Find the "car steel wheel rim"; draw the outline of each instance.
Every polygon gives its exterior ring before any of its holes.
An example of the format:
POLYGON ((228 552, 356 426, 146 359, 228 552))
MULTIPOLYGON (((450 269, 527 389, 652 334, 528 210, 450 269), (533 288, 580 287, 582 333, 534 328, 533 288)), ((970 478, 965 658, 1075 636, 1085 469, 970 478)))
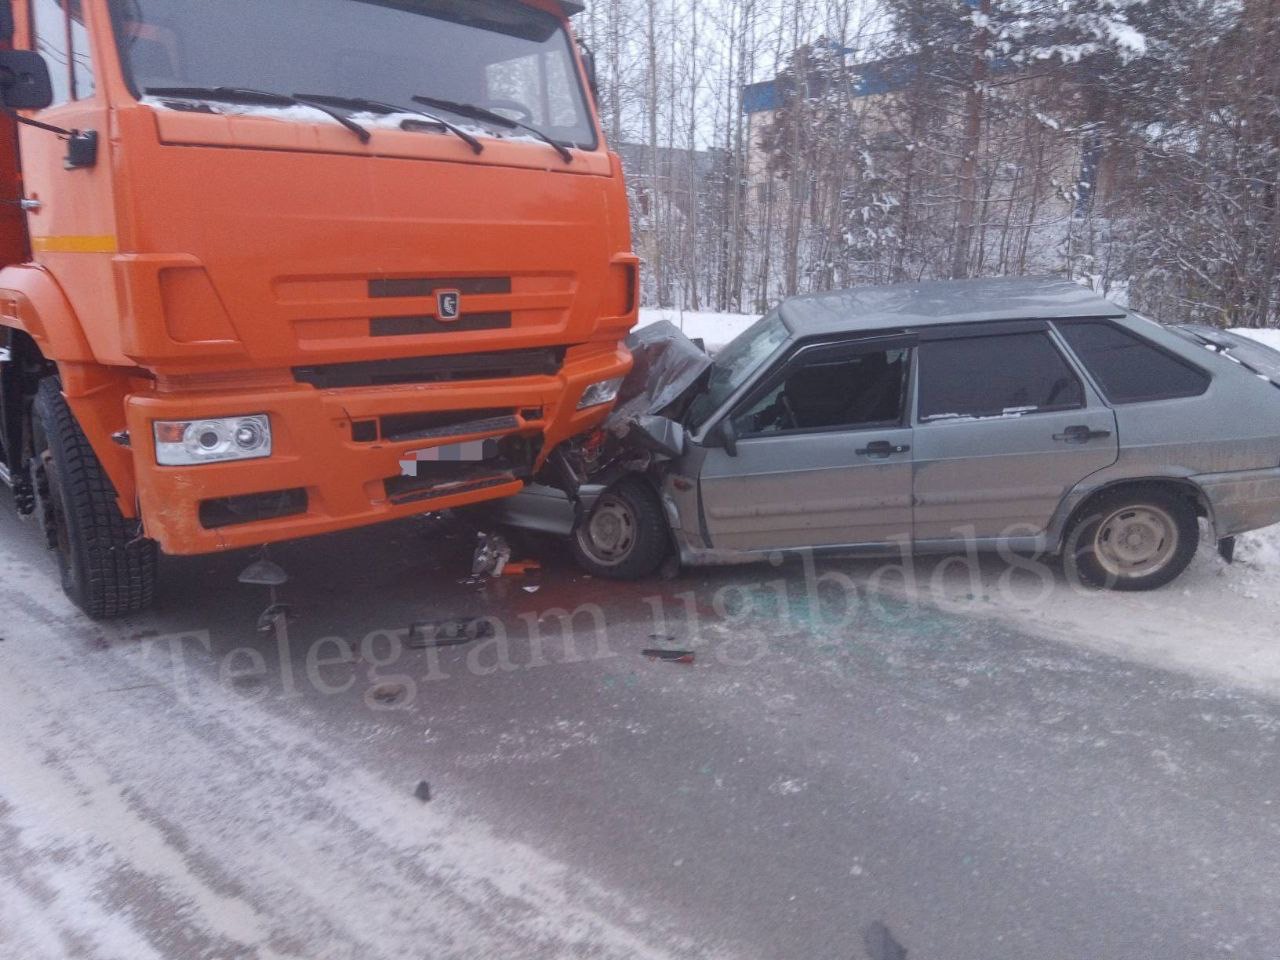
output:
POLYGON ((613 566, 625 561, 635 547, 637 525, 633 513, 623 501, 613 496, 607 496, 601 499, 584 529, 579 532, 579 543, 588 554, 601 564, 613 566))
POLYGON ((1143 505, 1127 507, 1110 515, 1099 526, 1094 545, 1097 558, 1109 575, 1122 579, 1136 579, 1158 573, 1170 563, 1177 550, 1179 535, 1177 526, 1170 514, 1158 507, 1143 505))

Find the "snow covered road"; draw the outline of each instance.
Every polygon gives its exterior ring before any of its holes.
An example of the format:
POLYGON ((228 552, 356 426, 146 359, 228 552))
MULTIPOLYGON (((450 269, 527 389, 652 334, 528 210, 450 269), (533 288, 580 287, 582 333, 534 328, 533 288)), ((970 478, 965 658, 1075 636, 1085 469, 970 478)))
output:
POLYGON ((659 927, 563 865, 509 838, 500 839, 447 798, 425 806, 412 795, 408 780, 396 788, 362 768, 360 747, 329 741, 277 712, 256 708, 214 677, 185 683, 170 655, 184 643, 201 651, 200 638, 129 642, 86 626, 53 591, 48 573, 10 562, 5 566, 6 604, 18 608, 8 624, 0 686, 0 858, 0 956, 36 960, 77 957, 137 960, 201 957, 458 957, 675 956, 659 927))

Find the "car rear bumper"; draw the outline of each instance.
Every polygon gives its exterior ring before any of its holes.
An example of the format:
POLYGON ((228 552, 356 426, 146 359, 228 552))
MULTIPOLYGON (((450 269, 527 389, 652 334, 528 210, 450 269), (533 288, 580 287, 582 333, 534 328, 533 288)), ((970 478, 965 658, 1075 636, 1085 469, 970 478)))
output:
POLYGON ((630 354, 621 346, 575 358, 572 352, 557 374, 501 380, 322 389, 303 383, 253 390, 218 390, 130 396, 126 405, 144 530, 167 554, 192 555, 295 539, 505 497, 520 491, 547 453, 564 440, 595 427, 608 415, 608 405, 579 411, 575 407, 590 384, 626 374, 631 362, 630 354), (267 459, 176 467, 156 466, 154 421, 269 414, 273 433, 273 454, 267 459), (483 439, 498 440, 499 455, 482 463, 437 465, 427 477, 407 478, 402 464, 412 453, 483 439))
POLYGON ((1197 476, 1192 478, 1203 491, 1212 509, 1215 532, 1219 538, 1225 538, 1280 523, 1280 468, 1266 469, 1197 476))

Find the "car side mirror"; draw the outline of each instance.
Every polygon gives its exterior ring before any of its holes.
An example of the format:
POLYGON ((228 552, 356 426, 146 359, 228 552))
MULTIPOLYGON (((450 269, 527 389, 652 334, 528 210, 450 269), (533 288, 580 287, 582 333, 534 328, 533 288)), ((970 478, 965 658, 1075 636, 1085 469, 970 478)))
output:
POLYGON ((43 56, 36 52, 23 50, 0 51, 0 104, 10 110, 42 110, 52 105, 54 96, 49 68, 43 56))
POLYGON ((725 417, 711 429, 706 438, 708 446, 723 448, 730 457, 738 456, 737 434, 731 417, 725 417))

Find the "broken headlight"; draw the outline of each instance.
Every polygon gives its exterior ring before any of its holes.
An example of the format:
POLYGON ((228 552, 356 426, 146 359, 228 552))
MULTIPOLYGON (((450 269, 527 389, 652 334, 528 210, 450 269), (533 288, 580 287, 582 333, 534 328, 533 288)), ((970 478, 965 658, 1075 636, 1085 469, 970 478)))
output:
POLYGON ((615 402, 625 378, 615 378, 593 384, 587 388, 578 404, 578 410, 615 402))

